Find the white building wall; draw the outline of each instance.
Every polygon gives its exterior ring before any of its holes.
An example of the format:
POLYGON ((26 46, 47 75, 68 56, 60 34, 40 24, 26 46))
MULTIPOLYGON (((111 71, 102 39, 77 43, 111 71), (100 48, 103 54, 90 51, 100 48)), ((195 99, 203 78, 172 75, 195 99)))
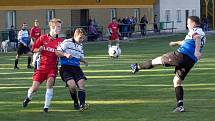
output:
POLYGON ((186 10, 189 10, 189 16, 193 15, 193 14, 200 17, 200 0, 159 0, 160 6, 160 21, 162 22, 166 21, 166 14, 165 16, 166 10, 169 10, 170 12, 170 18, 169 16, 170 21, 174 21, 174 27, 178 29, 175 30, 185 30, 186 28, 186 10), (178 16, 177 14, 177 10, 181 10, 181 21, 177 21, 178 16))

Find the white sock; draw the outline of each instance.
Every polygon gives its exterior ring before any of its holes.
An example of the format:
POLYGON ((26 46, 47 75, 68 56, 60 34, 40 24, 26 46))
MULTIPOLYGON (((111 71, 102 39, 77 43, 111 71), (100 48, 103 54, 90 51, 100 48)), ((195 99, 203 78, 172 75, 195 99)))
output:
POLYGON ((45 103, 44 108, 49 108, 49 106, 51 102, 53 95, 53 88, 49 89, 47 89, 46 92, 45 99, 45 103))
POLYGON ((109 48, 112 46, 109 44, 108 47, 109 48))
POLYGON ((30 89, 29 87, 27 96, 31 101, 33 92, 31 89, 31 87, 30 89))
POLYGON ((119 43, 117 43, 116 46, 119 47, 119 43))

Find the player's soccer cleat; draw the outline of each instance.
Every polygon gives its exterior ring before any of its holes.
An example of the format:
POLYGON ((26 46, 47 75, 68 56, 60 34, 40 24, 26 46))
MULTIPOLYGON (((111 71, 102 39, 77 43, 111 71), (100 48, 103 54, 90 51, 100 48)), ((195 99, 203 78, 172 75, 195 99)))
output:
POLYGON ((27 107, 28 104, 31 100, 28 98, 26 98, 23 102, 23 107, 27 107))
POLYGON ((183 106, 178 106, 180 107, 176 107, 173 111, 174 112, 184 112, 185 110, 183 106))
POLYGON ((85 103, 84 105, 80 105, 80 111, 84 112, 82 111, 89 109, 89 104, 85 103))
POLYGON ((134 74, 139 71, 138 66, 138 64, 136 62, 135 64, 131 64, 131 72, 134 74))
POLYGON ((27 69, 33 69, 33 68, 30 64, 29 66, 28 64, 27 69))
POLYGON ((74 105, 73 105, 75 110, 79 110, 80 108, 79 103, 78 105, 78 101, 77 103, 75 102, 74 101, 74 105))
POLYGON ((44 113, 48 113, 48 108, 44 108, 43 111, 44 113))
POLYGON ((14 70, 19 70, 21 68, 17 67, 14 67, 14 70))

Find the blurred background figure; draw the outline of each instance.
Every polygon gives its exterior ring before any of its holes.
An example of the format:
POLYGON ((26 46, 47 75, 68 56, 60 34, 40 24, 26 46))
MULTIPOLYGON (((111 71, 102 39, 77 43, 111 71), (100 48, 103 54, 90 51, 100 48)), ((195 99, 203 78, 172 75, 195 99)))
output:
POLYGON ((34 21, 34 26, 31 28, 30 33, 31 40, 30 45, 32 45, 41 35, 41 30, 39 26, 39 22, 36 18, 34 21))
POLYGON ((9 31, 9 41, 14 43, 14 48, 15 50, 18 46, 18 43, 17 34, 16 34, 14 26, 12 25, 9 31))

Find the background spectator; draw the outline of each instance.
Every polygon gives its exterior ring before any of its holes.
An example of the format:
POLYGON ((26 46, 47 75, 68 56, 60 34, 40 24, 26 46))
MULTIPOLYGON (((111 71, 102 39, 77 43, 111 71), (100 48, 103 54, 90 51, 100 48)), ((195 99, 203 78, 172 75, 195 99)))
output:
POLYGON ((14 42, 15 44, 14 45, 14 49, 18 47, 18 42, 17 35, 14 29, 14 26, 12 25, 9 31, 9 38, 10 42, 14 42))
POLYGON ((157 15, 154 15, 154 31, 155 33, 159 32, 158 25, 159 23, 157 15))
POLYGON ((30 31, 31 43, 30 42, 31 46, 41 35, 41 30, 39 26, 39 21, 38 20, 34 20, 34 25, 31 29, 30 31))
POLYGON ((95 41, 99 36, 99 34, 95 26, 94 21, 91 21, 90 26, 88 28, 88 41, 95 41))
POLYGON ((148 21, 145 15, 141 18, 140 24, 141 34, 144 35, 146 34, 146 29, 148 22, 148 21))

